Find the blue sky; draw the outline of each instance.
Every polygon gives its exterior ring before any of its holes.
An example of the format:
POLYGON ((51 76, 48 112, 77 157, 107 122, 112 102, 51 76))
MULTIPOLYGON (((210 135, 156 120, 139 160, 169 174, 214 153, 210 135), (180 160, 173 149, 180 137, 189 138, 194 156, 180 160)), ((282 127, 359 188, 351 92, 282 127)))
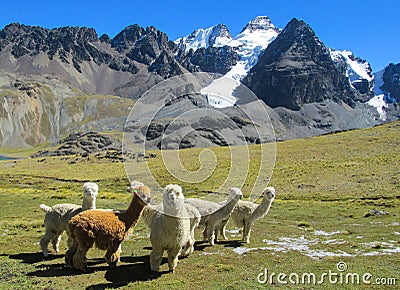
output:
POLYGON ((259 15, 267 15, 277 27, 282 28, 294 17, 301 19, 308 23, 318 36, 327 46, 342 50, 346 49, 352 51, 356 55, 370 62, 373 71, 378 71, 391 62, 400 63, 400 16, 400 0, 357 0, 347 1, 333 0, 329 1, 321 0, 307 0, 297 1, 293 0, 259 1, 224 1, 211 0, 182 1, 178 0, 168 1, 145 0, 135 1, 102 1, 79 1, 75 0, 59 1, 47 1, 18 0, 18 1, 3 1, 0 17, 0 29, 9 23, 16 22, 28 25, 36 25, 48 28, 52 28, 64 26, 83 26, 95 28, 99 36, 104 33, 113 37, 126 26, 136 23, 144 27, 151 25, 166 33, 170 39, 174 40, 189 33, 198 28, 206 28, 219 23, 225 23, 233 36, 239 33, 245 24, 259 15))

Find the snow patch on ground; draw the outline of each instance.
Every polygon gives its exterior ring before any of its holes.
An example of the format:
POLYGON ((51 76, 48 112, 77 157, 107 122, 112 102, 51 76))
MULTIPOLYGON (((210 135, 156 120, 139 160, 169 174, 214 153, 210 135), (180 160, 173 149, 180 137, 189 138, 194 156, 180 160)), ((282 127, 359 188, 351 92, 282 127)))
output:
POLYGON ((329 236, 337 234, 342 234, 346 232, 344 231, 339 231, 327 232, 320 230, 315 230, 314 233, 314 235, 327 236, 329 236))
MULTIPOLYGON (((312 249, 311 247, 319 244, 322 241, 318 238, 314 239, 308 239, 302 236, 298 238, 293 238, 283 237, 279 238, 279 241, 267 240, 263 240, 263 242, 275 246, 270 248, 274 251, 284 252, 293 251, 298 251, 303 254, 311 258, 316 259, 326 257, 344 257, 342 256, 350 257, 355 256, 341 250, 335 252, 327 251, 319 249, 312 249)), ((338 240, 334 240, 335 243, 338 240)))
MULTIPOLYGON (((235 247, 233 250, 236 254, 241 255, 247 254, 251 252, 264 251, 280 252, 285 253, 291 251, 297 251, 304 255, 314 259, 320 259, 326 257, 344 257, 367 256, 374 256, 400 253, 400 247, 395 245, 395 243, 381 242, 377 242, 359 243, 366 249, 355 249, 353 254, 342 250, 334 251, 314 248, 320 245, 340 245, 345 244, 348 242, 343 239, 336 239, 322 240, 319 238, 309 239, 303 236, 291 238, 287 237, 280 237, 278 241, 264 239, 263 242, 269 245, 265 247, 247 248, 249 247, 235 247)), ((328 233, 324 232, 326 237, 326 234, 336 234, 337 232, 328 233)))
POLYGON ((240 230, 241 229, 234 229, 232 230, 224 230, 228 233, 233 234, 239 234, 240 230))
POLYGON ((234 94, 234 89, 239 86, 239 82, 231 78, 226 77, 222 77, 214 81, 209 85, 201 90, 201 94, 205 97, 210 105, 216 108, 222 108, 234 106, 237 100, 234 94))
POLYGON ((377 95, 370 99, 367 103, 369 105, 375 108, 379 114, 381 120, 386 121, 386 108, 388 108, 388 106, 384 100, 384 94, 380 94, 382 95, 377 95))

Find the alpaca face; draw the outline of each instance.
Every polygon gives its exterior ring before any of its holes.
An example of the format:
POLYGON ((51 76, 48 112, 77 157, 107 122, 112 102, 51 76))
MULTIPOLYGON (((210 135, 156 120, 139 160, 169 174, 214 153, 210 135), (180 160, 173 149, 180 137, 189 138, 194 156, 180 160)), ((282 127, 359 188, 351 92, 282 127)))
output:
POLYGON ((132 193, 137 195, 141 200, 147 204, 149 204, 151 201, 150 188, 147 187, 147 186, 141 185, 143 186, 138 186, 132 189, 132 193))
POLYGON ((228 200, 233 200, 231 199, 237 198, 241 199, 243 197, 243 193, 242 192, 239 188, 233 187, 232 187, 229 189, 228 200))
POLYGON ((269 200, 273 200, 275 197, 275 189, 272 187, 267 187, 264 191, 264 193, 263 193, 266 199, 267 198, 269 200))
POLYGON ((168 211, 168 209, 170 209, 174 210, 180 208, 184 203, 184 196, 182 192, 182 188, 178 185, 174 184, 170 184, 165 187, 163 194, 163 204, 164 210, 168 211))
POLYGON ((94 200, 97 198, 98 192, 98 185, 95 183, 89 182, 85 182, 83 186, 83 190, 84 198, 87 200, 94 200))
POLYGON ((130 186, 128 186, 127 191, 133 193, 133 191, 134 189, 144 185, 142 182, 134 180, 134 181, 131 182, 130 186))

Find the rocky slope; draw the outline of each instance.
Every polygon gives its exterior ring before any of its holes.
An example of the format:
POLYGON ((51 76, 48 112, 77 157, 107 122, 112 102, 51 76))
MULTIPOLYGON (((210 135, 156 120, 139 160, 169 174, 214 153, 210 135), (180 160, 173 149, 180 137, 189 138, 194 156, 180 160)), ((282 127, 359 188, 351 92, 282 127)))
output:
POLYGON ((124 29, 111 40, 106 34, 98 38, 95 29, 80 27, 66 27, 50 29, 13 23, 5 27, 0 33, 0 66, 3 71, 11 73, 55 76, 60 79, 67 82, 88 93, 111 94, 117 94, 132 97, 137 97, 146 89, 166 77, 187 72, 174 58, 173 52, 176 48, 173 42, 168 41, 168 36, 153 27, 143 28, 136 25, 129 26, 124 29), (125 91, 123 86, 127 84, 134 84, 135 89, 125 91), (161 64, 168 64, 168 68, 164 67, 160 69, 161 64))
POLYGON ((0 115, 0 146, 13 148, 33 146, 47 142, 54 143, 58 142, 63 135, 76 131, 103 130, 113 130, 122 131, 127 116, 134 103, 132 100, 115 96, 97 95, 88 95, 56 79, 37 80, 18 77, 8 74, 0 73, 0 102, 1 106, 0 115))
MULTIPOLYGON (((146 139, 153 148, 160 147, 160 137, 170 125, 171 118, 199 108, 214 110, 222 114, 204 116, 200 119, 190 116, 189 123, 177 122, 180 132, 193 131, 179 140, 170 134, 167 148, 182 148, 198 146, 217 146, 231 144, 266 142, 272 139, 271 132, 266 132, 261 138, 239 109, 244 108, 257 108, 251 117, 260 122, 265 122, 264 113, 268 112, 279 140, 315 135, 336 131, 375 125, 384 120, 391 120, 386 113, 389 107, 384 101, 393 98, 393 118, 396 118, 396 105, 399 100, 396 89, 397 66, 390 66, 382 76, 382 89, 386 92, 382 99, 383 105, 372 104, 374 78, 369 63, 346 51, 342 52, 327 48, 315 35, 311 28, 304 22, 294 19, 282 30, 274 26, 268 17, 260 16, 249 22, 234 38, 223 23, 207 29, 200 29, 174 42, 169 40, 166 34, 151 26, 146 28, 135 25, 128 26, 112 38, 106 35, 98 36, 94 29, 83 27, 66 27, 50 29, 13 23, 0 30, 0 91, 2 110, 0 114, 0 146, 16 147, 27 147, 48 142, 56 143, 64 136, 72 132, 117 130, 121 131, 135 99, 163 80, 190 72, 207 72, 221 74, 235 80, 227 86, 216 79, 194 90, 185 91, 194 83, 185 84, 184 94, 171 103, 170 99, 161 104, 166 109, 160 111, 148 129, 145 122, 136 124, 139 130, 135 136, 141 140, 146 139), (242 94, 242 89, 238 86, 242 79, 265 104, 260 105, 259 101, 242 94)), ((169 94, 165 91, 159 91, 153 101, 154 105, 169 94)))

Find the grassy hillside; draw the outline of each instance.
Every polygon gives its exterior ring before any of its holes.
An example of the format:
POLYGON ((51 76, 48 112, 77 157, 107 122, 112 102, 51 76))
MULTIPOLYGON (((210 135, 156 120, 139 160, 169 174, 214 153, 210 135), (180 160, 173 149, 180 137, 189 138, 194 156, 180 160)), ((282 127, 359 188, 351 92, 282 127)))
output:
MULTIPOLYGON (((130 196, 125 193, 128 183, 123 163, 99 160, 91 156, 87 158, 63 157, 40 159, 23 159, 15 161, 0 161, 0 203, 2 207, 0 214, 0 289, 28 288, 43 289, 54 289, 157 288, 227 288, 232 289, 284 287, 324 289, 328 288, 339 289, 395 289, 396 286, 383 286, 376 283, 399 284, 400 228, 399 218, 400 212, 400 121, 373 128, 323 136, 277 143, 276 162, 269 185, 276 187, 277 196, 269 214, 254 225, 250 244, 243 244, 239 241, 241 234, 229 223, 228 241, 222 241, 213 247, 201 242, 201 230, 196 230, 196 250, 190 257, 181 260, 174 274, 163 273, 159 278, 149 273, 149 255, 151 248, 147 227, 140 221, 124 244, 121 262, 115 270, 108 270, 103 258, 104 253, 95 249, 89 250, 90 272, 85 274, 72 271, 64 265, 64 255, 67 240, 64 235, 61 253, 51 255, 47 261, 42 259, 38 243, 44 232, 42 224, 44 215, 38 207, 39 203, 54 204, 64 202, 80 203, 82 181, 91 180, 98 182, 100 188, 98 207, 124 209, 130 203, 130 196), (325 277, 320 284, 300 283, 303 273, 314 273, 318 279, 325 277), (330 271, 342 277, 342 282, 331 283, 325 273, 330 271), (346 274, 357 274, 360 278, 360 285, 345 280, 346 274), (277 279, 278 273, 285 273, 287 285, 281 285, 277 279), (265 268, 272 283, 260 284, 256 278, 265 279, 265 268), (362 280, 363 273, 370 273, 373 277, 368 280, 372 285, 365 284, 362 280), (336 268, 339 262, 346 262, 347 270, 341 272, 336 268), (294 281, 299 276, 299 286, 290 282, 288 276, 294 281)), ((229 159, 228 148, 216 148, 212 150, 219 161, 211 178, 201 184, 181 183, 186 196, 208 191, 217 186, 229 170, 229 159)), ((148 160, 148 164, 161 185, 176 181, 163 166, 161 154, 156 151, 157 157, 148 160)), ((245 195, 255 177, 261 146, 250 146, 250 168, 243 190, 245 195)), ((199 169, 198 153, 200 149, 180 150, 181 161, 189 170, 199 169)), ((166 260, 160 269, 167 270, 166 260)))

